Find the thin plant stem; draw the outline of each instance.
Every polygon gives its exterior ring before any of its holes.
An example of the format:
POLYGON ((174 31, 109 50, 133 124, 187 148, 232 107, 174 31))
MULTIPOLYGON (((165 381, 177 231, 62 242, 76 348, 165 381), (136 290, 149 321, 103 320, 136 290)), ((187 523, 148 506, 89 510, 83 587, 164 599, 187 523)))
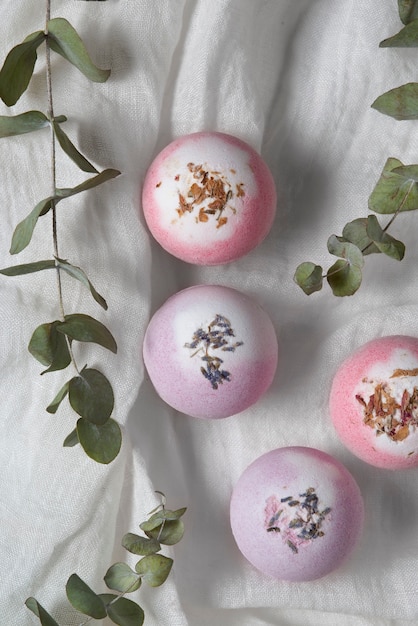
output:
MULTIPOLYGON (((54 197, 56 192, 56 140, 53 126, 54 114, 52 83, 52 75, 50 53, 50 47, 48 37, 46 37, 46 76, 47 88, 48 110, 48 118, 50 123, 51 135, 51 141, 50 145, 51 149, 50 161, 51 165, 51 196, 54 197)), ((51 201, 52 224, 53 244, 54 256, 56 264, 56 274, 58 295, 61 320, 65 321, 65 312, 60 268, 59 268, 57 259, 60 257, 59 253, 56 204, 54 200, 51 201)), ((45 34, 48 35, 48 24, 51 14, 51 0, 46 0, 46 15, 45 34)), ((72 347, 68 337, 66 337, 69 353, 73 364, 78 374, 79 370, 73 354, 72 347)))

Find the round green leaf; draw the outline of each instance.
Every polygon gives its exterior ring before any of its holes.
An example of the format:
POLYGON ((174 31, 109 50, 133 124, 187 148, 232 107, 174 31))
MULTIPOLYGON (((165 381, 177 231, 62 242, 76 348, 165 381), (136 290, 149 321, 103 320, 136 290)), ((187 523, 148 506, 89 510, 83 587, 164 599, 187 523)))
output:
POLYGON ((334 255, 338 256, 346 260, 350 266, 355 266, 359 268, 363 267, 364 263, 363 255, 360 249, 355 245, 349 242, 344 241, 340 239, 334 235, 331 235, 328 240, 327 244, 329 252, 334 255))
POLYGON ((418 47, 418 19, 409 23, 396 34, 395 35, 380 42, 379 46, 383 48, 386 47, 418 47))
POLYGON ((397 260, 402 260, 405 253, 405 247, 403 243, 397 240, 385 232, 374 215, 370 215, 368 219, 367 232, 370 238, 372 239, 379 250, 388 256, 397 260))
POLYGON ((65 316, 65 321, 59 324, 58 331, 77 341, 84 342, 92 342, 108 349, 114 353, 117 353, 117 345, 111 333, 102 323, 88 315, 84 314, 72 314, 65 316))
POLYGON ((340 258, 328 271, 327 276, 327 280, 335 296, 347 296, 352 295, 357 291, 361 284, 362 278, 361 268, 355 265, 351 265, 346 261, 340 258))
POLYGON ((347 241, 352 243, 360 249, 363 255, 366 255, 374 253, 379 253, 380 251, 367 234, 367 228, 368 218, 358 218, 346 224, 343 230, 343 238, 347 241))
POLYGON ((130 552, 134 554, 139 555, 145 556, 156 553, 161 549, 161 545, 156 539, 144 537, 138 535, 133 533, 126 533, 122 539, 122 546, 130 552))
POLYGON ((179 542, 182 538, 184 534, 184 525, 181 519, 177 520, 166 520, 153 529, 148 531, 145 530, 141 524, 141 529, 143 529, 147 536, 155 539, 159 541, 159 543, 166 545, 173 545, 179 542))
POLYGON ((68 599, 74 608, 80 612, 96 619, 102 619, 106 617, 107 613, 103 600, 76 574, 72 574, 67 582, 66 591, 68 599))
POLYGON ((131 600, 124 598, 120 598, 109 605, 107 610, 109 618, 116 624, 119 626, 141 626, 144 622, 144 611, 140 606, 131 600))
POLYGON ((418 83, 408 83, 392 89, 378 97, 371 106, 379 112, 392 117, 398 120, 413 120, 418 119, 418 83))
POLYGON ((119 425, 113 419, 109 419, 104 425, 99 426, 90 422, 83 418, 80 418, 77 423, 77 433, 79 441, 88 456, 97 462, 104 464, 108 464, 115 459, 119 452, 121 447, 122 439, 121 431, 119 425))
POLYGON ((114 396, 112 388, 108 380, 102 373, 97 370, 84 368, 80 373, 80 375, 72 379, 69 384, 69 400, 74 411, 87 420, 98 425, 103 425, 109 418, 113 410, 114 404, 114 396))
POLYGON ((323 280, 322 273, 323 272, 322 267, 311 262, 304 262, 297 267, 294 277, 294 281, 301 287, 305 294, 309 295, 322 289, 323 280))
POLYGON ((141 585, 141 579, 137 573, 136 573, 125 563, 118 562, 112 565, 107 571, 104 580, 108 588, 123 593, 129 593, 137 590, 141 585))
POLYGON ((43 324, 36 328, 30 340, 28 348, 29 351, 41 364, 50 366, 43 373, 65 369, 71 361, 71 357, 69 351, 66 339, 57 330, 61 322, 56 321, 43 324))
POLYGON ((399 15, 401 20, 405 25, 414 20, 418 18, 418 0, 398 0, 398 5, 399 15))
POLYGON ((154 554, 152 555, 146 556, 137 563, 135 568, 137 572, 143 579, 146 583, 152 587, 156 587, 162 585, 167 578, 171 570, 173 562, 172 559, 159 554, 154 554))

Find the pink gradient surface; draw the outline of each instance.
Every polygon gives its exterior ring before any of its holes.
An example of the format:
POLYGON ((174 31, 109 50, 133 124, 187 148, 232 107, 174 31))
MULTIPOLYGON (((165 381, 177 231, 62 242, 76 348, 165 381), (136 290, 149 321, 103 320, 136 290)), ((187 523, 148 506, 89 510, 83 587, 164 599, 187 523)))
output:
POLYGON ((375 339, 365 344, 344 361, 334 377, 329 400, 330 415, 338 436, 351 452, 369 464, 386 469, 404 469, 418 466, 418 433, 413 431, 405 441, 392 441, 384 434, 377 437, 375 430, 364 423, 364 416, 362 408, 356 397, 359 384, 378 368, 387 374, 387 381, 395 369, 404 367, 403 359, 408 358, 410 364, 418 368, 418 338, 400 335, 394 335, 375 339))
POLYGON ((144 361, 151 380, 157 392, 165 402, 182 413, 201 418, 218 419, 239 413, 256 402, 271 385, 277 367, 278 351, 277 339, 273 325, 266 313, 256 302, 236 290, 221 286, 199 285, 184 290, 169 298, 151 319, 145 335, 143 349, 144 361), (228 339, 243 343, 232 352, 225 352, 220 348, 209 352, 222 358, 222 369, 229 371, 230 377, 215 389, 201 371, 206 365, 204 350, 185 348, 199 327, 205 329, 218 313, 229 319, 236 335, 228 339))
POLYGON ((146 222, 153 236, 165 250, 182 260, 196 265, 214 265, 228 263, 243 256, 260 244, 271 228, 275 214, 277 201, 275 185, 269 169, 261 157, 251 146, 239 139, 223 133, 200 132, 178 138, 159 153, 148 170, 144 183, 142 197, 142 206, 146 222), (242 197, 234 197, 230 203, 234 208, 234 214, 228 213, 229 224, 227 237, 225 237, 225 227, 218 228, 213 218, 204 223, 200 223, 193 217, 186 215, 188 222, 186 229, 185 219, 177 219, 178 195, 180 188, 163 195, 163 191, 168 181, 172 183, 173 176, 182 176, 187 170, 187 164, 189 160, 198 161, 210 169, 222 172, 229 172, 233 171, 245 191, 242 197), (183 234, 187 229, 188 237, 183 234), (202 231, 206 236, 202 239, 202 231))
POLYGON ((287 447, 270 451, 257 459, 244 471, 234 488, 230 505, 230 518, 232 531, 238 547, 247 560, 263 573, 280 580, 300 582, 313 580, 325 576, 343 564, 355 546, 362 532, 364 516, 363 500, 356 482, 346 468, 338 461, 322 451, 305 447, 287 447), (302 533, 301 525, 290 521, 307 517, 306 490, 313 492, 318 511, 326 511, 323 520, 319 522, 320 534, 312 539, 301 539, 297 536, 302 533), (268 531, 270 517, 275 511, 280 513, 273 533, 268 531), (288 540, 294 545, 293 549, 289 548, 288 540))

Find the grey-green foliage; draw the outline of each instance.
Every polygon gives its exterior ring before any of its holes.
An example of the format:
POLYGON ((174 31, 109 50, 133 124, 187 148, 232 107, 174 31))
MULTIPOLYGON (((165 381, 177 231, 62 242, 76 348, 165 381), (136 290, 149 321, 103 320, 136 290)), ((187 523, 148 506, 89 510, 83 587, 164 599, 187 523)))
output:
MULTIPOLYGON (((123 547, 133 554, 143 556, 136 563, 134 568, 123 562, 117 562, 109 567, 104 577, 104 581, 108 589, 115 593, 97 593, 75 573, 70 576, 66 584, 66 592, 69 602, 78 612, 97 620, 107 617, 120 626, 141 626, 144 621, 144 611, 137 603, 124 597, 127 593, 132 593, 138 590, 143 582, 152 587, 160 586, 165 582, 173 566, 173 559, 161 554, 162 545, 173 545, 179 542, 183 535, 184 529, 182 518, 186 511, 186 507, 173 511, 165 509, 165 497, 162 493, 163 502, 149 514, 150 518, 139 525, 146 536, 129 533, 125 534, 122 540, 123 547)), ((60 626, 55 620, 35 598, 31 597, 26 600, 26 605, 39 619, 43 626, 60 626)))
MULTIPOLYGON (((61 318, 41 324, 34 331, 28 345, 29 352, 45 367, 42 374, 66 369, 73 361, 77 374, 66 381, 47 408, 48 413, 55 414, 66 397, 78 417, 76 427, 65 439, 64 446, 69 447, 80 444, 88 455, 99 463, 110 463, 117 455, 121 446, 122 437, 119 425, 111 417, 114 406, 114 394, 110 383, 101 371, 84 366, 80 371, 73 356, 73 346, 78 342, 92 342, 116 354, 117 346, 114 337, 102 322, 82 313, 67 314, 63 313, 61 318)), ((41 217, 52 211, 56 219, 58 204, 73 196, 92 189, 118 176, 120 172, 114 169, 98 170, 78 149, 62 128, 67 119, 65 115, 53 116, 51 100, 48 114, 33 110, 10 116, 0 116, 0 138, 7 138, 48 129, 53 139, 82 172, 94 175, 71 188, 55 188, 50 196, 39 201, 15 227, 11 240, 10 254, 17 255, 31 243, 34 230, 41 217)), ((33 32, 9 52, 0 71, 0 97, 7 106, 14 106, 28 87, 34 71, 40 48, 43 44, 62 57, 81 72, 88 80, 101 83, 108 79, 111 70, 98 68, 90 57, 86 47, 77 32, 67 20, 60 17, 48 20, 45 30, 33 32)), ((64 273, 84 285, 94 299, 103 309, 107 309, 106 299, 96 290, 83 268, 57 257, 4 268, 0 272, 4 276, 21 276, 52 269, 60 274, 64 273)), ((34 605, 43 624, 43 608, 39 605, 34 605)), ((59 293, 62 312, 65 306, 59 293)), ((47 60, 47 72, 52 69, 47 60)))
MULTIPOLYGON (((388 231, 395 218, 401 213, 418 209, 418 165, 404 165, 397 158, 388 158, 379 179, 368 200, 368 210, 381 215, 392 215, 386 224, 382 225, 374 214, 355 219, 344 226, 341 236, 332 235, 328 240, 328 251, 339 258, 325 273, 322 267, 312 262, 303 262, 297 267, 294 277, 295 281, 307 295, 321 290, 325 277, 335 296, 353 295, 361 285, 364 256, 381 253, 399 261, 405 256, 405 245, 390 235, 388 231)), ((377 98, 372 105, 374 109, 397 120, 409 120, 418 119, 418 83, 409 83, 391 89, 377 98)), ((418 47, 418 0, 398 0, 399 15, 404 26, 397 34, 382 41, 379 47, 418 47)))

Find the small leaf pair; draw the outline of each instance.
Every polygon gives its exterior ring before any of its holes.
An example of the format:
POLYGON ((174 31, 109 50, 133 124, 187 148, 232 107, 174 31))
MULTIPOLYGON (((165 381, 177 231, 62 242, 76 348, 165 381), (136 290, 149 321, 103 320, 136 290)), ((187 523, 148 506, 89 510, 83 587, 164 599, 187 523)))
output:
POLYGON ((13 106, 26 90, 33 74, 37 58, 37 50, 40 45, 47 40, 49 47, 79 69, 89 80, 96 82, 105 82, 109 76, 111 70, 103 70, 95 66, 90 58, 83 42, 71 24, 63 18, 54 18, 47 23, 47 32, 37 31, 29 35, 24 41, 13 48, 7 56, 0 73, 0 97, 7 106, 13 106))
MULTIPOLYGON (((396 260, 402 260, 405 253, 405 245, 386 232, 389 226, 400 212, 410 211, 418 208, 418 165, 404 166, 398 159, 390 158, 386 163, 380 178, 369 199, 369 209, 380 214, 393 214, 391 221, 383 229, 375 215, 370 215, 366 218, 358 218, 346 224, 340 237, 333 235, 328 239, 328 252, 341 258, 326 273, 327 280, 335 296, 353 295, 361 285, 364 257, 373 253, 382 253, 396 260)), ((296 269, 294 280, 303 290, 308 295, 320 290, 323 284, 323 267, 310 262, 304 262, 296 269)))

